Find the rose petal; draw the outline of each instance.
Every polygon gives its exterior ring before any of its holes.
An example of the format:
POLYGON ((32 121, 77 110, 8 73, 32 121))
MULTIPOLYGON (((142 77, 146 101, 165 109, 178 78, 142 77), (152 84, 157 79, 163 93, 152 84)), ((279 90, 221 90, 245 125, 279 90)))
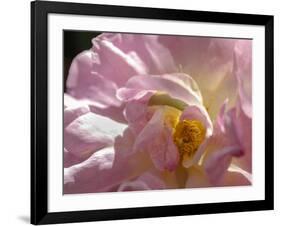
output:
POLYGON ((235 109, 232 109, 226 112, 227 101, 226 100, 223 106, 222 106, 219 114, 216 120, 214 128, 214 132, 213 136, 209 139, 208 144, 204 158, 202 163, 205 168, 210 180, 214 184, 219 183, 221 179, 224 175, 229 167, 232 161, 233 157, 237 157, 241 158, 245 153, 245 151, 241 145, 237 133, 237 129, 235 125, 237 122, 236 114, 235 113, 235 109))
POLYGON ((173 171, 176 167, 179 160, 179 156, 177 148, 173 141, 171 128, 164 125, 164 108, 159 108, 154 114, 150 121, 147 124, 138 136, 135 141, 134 150, 148 151, 153 162, 156 168, 160 170, 166 170, 173 171))
POLYGON ((180 165, 178 165, 175 171, 164 171, 160 173, 162 174, 161 177, 162 179, 165 183, 167 189, 172 189, 185 188, 185 184, 187 179, 187 170, 183 167, 180 165))
POLYGON ((198 37, 176 36, 160 36, 159 41, 168 48, 175 60, 180 71, 190 75, 197 83, 203 96, 204 104, 207 108, 211 118, 213 119, 217 114, 221 105, 227 97, 229 99, 229 104, 231 108, 234 104, 236 95, 236 80, 232 73, 233 65, 233 59, 234 47, 237 41, 236 39, 214 38, 198 37))
POLYGON ((229 173, 231 173, 230 175, 226 174, 224 181, 225 181, 224 183, 228 185, 233 186, 230 184, 243 185, 248 185, 252 184, 252 177, 251 173, 248 172, 244 170, 238 166, 234 164, 231 164, 228 170, 229 173))
POLYGON ((90 112, 81 116, 68 125, 65 129, 64 134, 64 145, 67 150, 71 153, 79 158, 85 158, 92 154, 95 151, 107 146, 113 145, 114 138, 123 132, 125 125, 116 122, 102 116, 97 115, 90 112))
POLYGON ((201 105, 202 101, 200 92, 197 88, 196 84, 193 79, 189 76, 184 74, 167 74, 163 75, 159 75, 139 76, 135 76, 128 80, 126 86, 127 88, 143 90, 151 90, 160 92, 164 92, 168 94, 173 98, 179 99, 187 104, 192 105, 201 105))
MULTIPOLYGON (((249 172, 253 171, 252 170, 252 119, 247 117, 241 107, 239 99, 238 99, 237 103, 234 109, 229 110, 228 112, 222 112, 218 118, 218 120, 221 119, 223 126, 223 130, 220 128, 214 129, 218 134, 216 139, 220 141, 216 143, 218 147, 219 142, 220 144, 226 146, 231 146, 235 145, 240 147, 241 155, 237 158, 233 158, 232 162, 249 172)), ((219 125, 217 121, 216 126, 219 125)))
POLYGON ((231 165, 227 171, 226 170, 224 174, 220 181, 216 181, 216 183, 212 183, 212 182, 206 173, 203 167, 202 166, 194 165, 188 169, 188 177, 186 181, 186 187, 189 188, 201 188, 205 187, 222 186, 239 186, 250 185, 251 183, 251 175, 245 171, 234 165, 231 165))
POLYGON ((75 89, 76 87, 83 86, 87 86, 87 82, 92 80, 91 79, 92 61, 92 52, 88 50, 86 50, 77 55, 72 62, 70 68, 67 80, 67 87, 70 89, 75 89))
POLYGON ((64 94, 64 127, 65 127, 71 123, 74 120, 80 116, 89 112, 90 111, 88 105, 76 100, 72 97, 67 94, 64 94))
POLYGON ((109 147, 96 152, 89 158, 83 162, 79 164, 64 169, 64 194, 83 193, 100 192, 109 191, 116 186, 125 180, 129 180, 135 177, 140 174, 144 171, 151 167, 147 161, 147 157, 142 154, 144 153, 136 153, 136 155, 130 156, 124 155, 121 153, 116 153, 113 148, 109 147))
POLYGON ((135 75, 156 73, 157 74, 174 71, 174 64, 169 52, 167 49, 158 43, 158 36, 148 35, 137 35, 105 33, 93 39, 93 47, 90 51, 85 51, 78 55, 73 61, 71 65, 67 82, 68 92, 73 96, 79 99, 83 99, 89 102, 92 111, 99 114, 110 117, 115 120, 122 122, 124 121, 122 113, 123 108, 122 105, 115 96, 117 86, 121 86, 125 84, 129 78, 135 75))
POLYGON ((135 122, 139 120, 145 115, 147 111, 148 103, 151 97, 155 92, 151 91, 142 90, 136 89, 122 88, 118 90, 117 94, 118 96, 125 104, 124 114, 127 121, 129 123, 135 122))
POLYGON ((211 185, 208 180, 208 178, 203 168, 199 166, 195 165, 191 166, 193 167, 188 168, 188 175, 185 186, 188 188, 197 188, 210 187, 211 185))
POLYGON ((118 191, 130 191, 147 190, 164 189, 166 188, 165 184, 160 178, 148 171, 139 176, 136 180, 123 182, 118 189, 118 191))
POLYGON ((70 68, 68 77, 67 82, 67 91, 70 95, 83 102, 90 106, 91 111, 103 115, 113 118, 113 119, 121 122, 124 121, 122 110, 122 104, 115 96, 117 88, 116 84, 108 79, 93 71, 92 51, 84 51, 74 58, 70 68))
POLYGON ((204 166, 207 174, 212 184, 216 184, 219 183, 227 170, 231 162, 233 156, 237 156, 241 155, 241 150, 239 146, 235 146, 229 147, 230 146, 215 151, 213 154, 208 157, 210 158, 206 158, 204 162, 204 166))
POLYGON ((235 59, 234 69, 234 73, 236 77, 238 84, 238 90, 241 103, 242 110, 243 110, 247 117, 251 118, 252 116, 252 41, 250 40, 239 40, 236 44, 234 54, 235 54, 234 61, 235 59))
POLYGON ((114 82, 120 87, 124 85, 129 78, 135 75, 156 74, 160 74, 174 71, 174 63, 169 51, 158 42, 158 36, 152 35, 124 34, 110 33, 105 33, 93 39, 93 47, 92 49, 95 54, 95 58, 93 67, 95 71, 114 82))
POLYGON ((242 186, 251 185, 251 182, 242 174, 238 172, 227 171, 227 173, 225 175, 222 183, 221 186, 242 186))
POLYGON ((241 147, 243 151, 243 157, 242 157, 238 159, 234 159, 234 163, 242 168, 248 172, 252 172, 252 119, 248 117, 245 113, 241 108, 239 104, 234 115, 234 112, 233 114, 233 118, 235 131, 241 147))
POLYGON ((73 165, 77 164, 81 162, 81 160, 82 159, 78 158, 72 154, 64 148, 63 163, 64 161, 64 168, 67 168, 73 165))
POLYGON ((117 152, 121 152, 121 151, 128 154, 128 155, 134 153, 134 152, 133 148, 134 144, 136 138, 135 133, 133 133, 130 127, 129 127, 124 130, 123 134, 116 137, 114 143, 114 148, 117 152))

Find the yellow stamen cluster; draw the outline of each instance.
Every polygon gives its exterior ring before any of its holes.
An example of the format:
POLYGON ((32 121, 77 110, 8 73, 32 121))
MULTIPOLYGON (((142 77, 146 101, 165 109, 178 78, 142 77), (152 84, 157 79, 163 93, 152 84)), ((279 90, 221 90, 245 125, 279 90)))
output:
POLYGON ((178 149, 181 156, 185 156, 192 157, 202 142, 205 136, 205 129, 201 122, 196 120, 185 120, 178 122, 175 128, 175 131, 173 135, 174 142, 176 145, 178 149))

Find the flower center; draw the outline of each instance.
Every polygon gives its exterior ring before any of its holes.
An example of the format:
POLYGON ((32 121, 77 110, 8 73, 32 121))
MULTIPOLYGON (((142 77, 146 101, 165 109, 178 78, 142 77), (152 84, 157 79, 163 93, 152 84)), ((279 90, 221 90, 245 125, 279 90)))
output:
POLYGON ((181 156, 185 156, 192 157, 202 142, 205 136, 205 129, 201 122, 197 120, 184 120, 179 122, 178 122, 175 128, 175 131, 173 135, 173 139, 178 149, 181 156))
POLYGON ((201 122, 197 120, 187 120, 179 121, 180 116, 182 112, 187 106, 184 102, 170 97, 167 93, 158 92, 152 96, 149 102, 149 105, 151 109, 157 108, 158 105, 164 107, 164 125, 168 127, 173 129, 173 140, 179 152, 182 159, 183 157, 187 158, 191 158, 195 153, 204 139, 205 138, 206 130, 201 122))

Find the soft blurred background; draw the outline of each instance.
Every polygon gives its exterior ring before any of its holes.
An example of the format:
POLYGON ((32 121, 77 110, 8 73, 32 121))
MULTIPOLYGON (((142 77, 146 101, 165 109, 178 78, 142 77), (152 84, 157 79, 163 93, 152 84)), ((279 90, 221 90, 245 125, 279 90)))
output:
POLYGON ((68 30, 64 30, 63 38, 64 50, 64 91, 66 91, 66 81, 68 74, 69 68, 74 57, 83 51, 91 48, 92 47, 92 43, 91 41, 92 39, 102 33, 98 32, 92 31, 80 31, 68 30))

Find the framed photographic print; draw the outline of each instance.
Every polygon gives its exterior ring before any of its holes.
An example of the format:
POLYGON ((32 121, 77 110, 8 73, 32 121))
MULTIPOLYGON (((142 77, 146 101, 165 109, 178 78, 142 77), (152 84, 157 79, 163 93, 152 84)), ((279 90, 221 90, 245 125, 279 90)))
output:
POLYGON ((31 224, 41 224, 171 216, 246 211, 269 210, 273 208, 273 16, 243 14, 118 6, 36 1, 31 4, 31 224))

